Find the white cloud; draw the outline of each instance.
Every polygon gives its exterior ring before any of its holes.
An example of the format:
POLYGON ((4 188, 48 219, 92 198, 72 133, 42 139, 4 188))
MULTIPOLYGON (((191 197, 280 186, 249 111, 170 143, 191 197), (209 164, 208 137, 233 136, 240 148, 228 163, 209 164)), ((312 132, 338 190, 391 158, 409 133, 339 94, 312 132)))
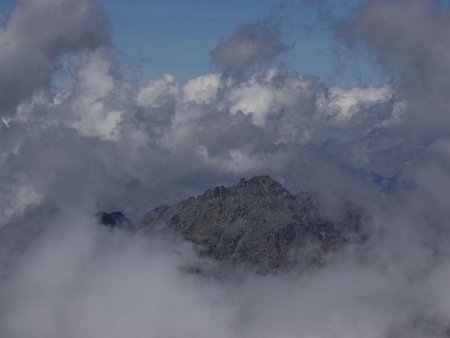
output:
POLYGON ((137 98, 138 103, 143 106, 153 108, 159 108, 169 103, 178 95, 180 90, 179 86, 176 82, 175 77, 169 74, 164 74, 161 79, 149 82, 147 86, 139 91, 137 98))
POLYGON ((12 189, 0 190, 0 229, 11 221, 14 217, 23 215, 28 208, 39 206, 45 195, 43 190, 34 183, 23 177, 18 177, 12 178, 11 176, 11 180, 15 181, 12 189))
POLYGON ((331 87, 328 92, 320 97, 318 101, 318 108, 325 117, 326 118, 331 118, 338 123, 346 123, 352 119, 354 115, 367 110, 371 106, 376 104, 385 103, 392 99, 393 93, 392 88, 388 85, 385 85, 377 87, 370 87, 345 89, 338 87, 331 87))
POLYGON ((110 103, 121 88, 116 88, 114 77, 112 73, 113 69, 113 65, 112 61, 104 50, 99 49, 91 53, 82 53, 72 57, 71 62, 72 71, 75 75, 77 96, 73 102, 71 107, 74 116, 71 125, 83 135, 87 136, 98 137, 103 140, 117 141, 120 133, 120 125, 123 113, 119 110, 115 109, 110 103))
POLYGON ((207 104, 212 102, 216 97, 219 88, 220 82, 220 74, 207 74, 209 75, 202 76, 189 80, 182 88, 183 92, 183 96, 182 101, 188 102, 192 101, 198 104, 204 103, 207 104))
POLYGON ((259 126, 265 126, 268 118, 272 115, 277 116, 282 112, 295 115, 300 118, 311 113, 308 108, 301 104, 308 100, 310 95, 314 95, 313 82, 309 79, 296 76, 292 76, 279 69, 272 68, 260 73, 255 74, 231 89, 227 98, 227 102, 230 106, 230 112, 234 114, 240 111, 245 114, 252 116, 253 122, 259 126))

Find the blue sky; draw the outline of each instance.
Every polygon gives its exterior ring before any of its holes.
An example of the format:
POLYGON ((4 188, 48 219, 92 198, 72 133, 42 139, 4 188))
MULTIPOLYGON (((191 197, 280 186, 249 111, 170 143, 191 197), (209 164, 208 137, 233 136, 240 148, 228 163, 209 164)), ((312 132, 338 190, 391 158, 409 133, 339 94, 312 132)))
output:
MULTIPOLYGON (((287 40, 295 47, 278 61, 285 63, 292 70, 302 74, 321 76, 326 82, 348 86, 386 82, 386 78, 371 56, 363 53, 352 54, 343 58, 336 53, 336 44, 330 33, 323 27, 315 25, 313 30, 300 29, 296 24, 307 21, 311 14, 298 6, 291 6, 280 11, 280 1, 276 0, 165 0, 99 0, 108 13, 111 22, 114 47, 119 58, 125 64, 129 74, 145 80, 159 77, 164 73, 172 73, 182 82, 202 74, 218 71, 211 65, 209 54, 221 37, 225 37, 240 23, 253 21, 267 16, 269 12, 278 9, 282 15, 288 14, 290 21, 287 40)), ((0 0, 0 10, 7 13, 13 6, 14 0, 0 0)), ((335 15, 342 15, 350 9, 334 5, 331 9, 335 15)), ((347 3, 357 2, 361 0, 354 0, 347 3)))
MULTIPOLYGON (((138 0, 124 2, 117 0, 100 0, 108 12, 112 24, 114 44, 122 60, 145 77, 155 78, 164 73, 173 73, 179 80, 184 81, 201 74, 216 71, 210 62, 209 54, 221 37, 227 36, 239 23, 253 21, 264 17, 279 6, 280 1, 272 0, 223 1, 213 0, 180 0, 160 1, 138 0)), ((291 30, 288 39, 295 47, 280 60, 287 64, 289 68, 302 74, 314 74, 322 77, 325 81, 342 85, 347 85, 379 83, 386 80, 380 70, 368 55, 354 55, 338 62, 338 57, 334 50, 335 44, 330 32, 316 25, 314 30, 308 32, 297 27, 291 30)), ((299 7, 292 7, 296 12, 292 13, 291 21, 308 19, 299 7)), ((345 8, 334 7, 333 11, 338 14, 345 11, 345 8)))
POLYGON ((154 76, 167 72, 172 73, 181 80, 185 80, 199 74, 214 71, 210 63, 209 52, 217 43, 220 37, 229 34, 238 23, 261 18, 274 6, 275 1, 271 0, 253 1, 221 1, 211 0, 181 1, 177 0, 161 1, 136 0, 127 2, 116 0, 100 0, 108 12, 112 24, 114 44, 125 60, 144 69, 149 76, 154 76))

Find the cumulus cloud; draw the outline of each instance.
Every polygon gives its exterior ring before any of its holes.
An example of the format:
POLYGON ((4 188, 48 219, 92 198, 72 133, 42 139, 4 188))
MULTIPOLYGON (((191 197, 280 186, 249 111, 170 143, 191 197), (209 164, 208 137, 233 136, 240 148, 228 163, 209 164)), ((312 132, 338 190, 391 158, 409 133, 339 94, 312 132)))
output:
POLYGON ((385 103, 392 99, 393 93, 389 85, 385 85, 377 87, 356 88, 346 89, 338 87, 332 87, 318 102, 319 109, 329 118, 334 120, 338 123, 346 123, 357 118, 356 114, 367 112, 367 108, 378 103, 385 103))
POLYGON ((29 0, 22 0, 17 3, 5 27, 0 27, 0 43, 2 47, 0 54, 0 68, 2 72, 0 83, 0 116, 14 115, 15 107, 24 100, 29 100, 37 91, 47 89, 51 83, 51 74, 58 64, 62 57, 72 52, 95 47, 109 43, 109 26, 105 15, 101 7, 93 0, 81 0, 77 1, 67 0, 57 2, 46 0, 33 1, 29 0))
POLYGON ((282 31, 279 24, 266 19, 246 24, 239 25, 228 38, 223 40, 212 50, 211 55, 214 63, 226 72, 233 75, 240 74, 252 66, 271 61, 288 49, 288 45, 282 39, 282 31))
POLYGON ((77 84, 76 98, 72 104, 71 108, 75 114, 72 126, 83 135, 94 136, 107 140, 116 140, 118 136, 118 131, 119 125, 122 119, 122 112, 115 107, 112 98, 117 92, 116 87, 114 83, 115 79, 112 73, 113 66, 113 62, 107 54, 102 50, 97 50, 92 53, 82 53, 71 57, 71 65, 77 84))
POLYGON ((449 80, 446 75, 449 70, 449 40, 446 35, 450 28, 450 13, 446 10, 438 10, 440 1, 434 0, 430 1, 414 0, 403 0, 399 1, 367 1, 362 4, 355 19, 340 23, 338 34, 343 40, 352 45, 361 43, 375 52, 386 71, 394 77, 397 95, 408 101, 409 105, 406 122, 410 124, 412 132, 428 134, 439 132, 446 133, 449 115, 446 109, 449 103, 448 98, 449 80))

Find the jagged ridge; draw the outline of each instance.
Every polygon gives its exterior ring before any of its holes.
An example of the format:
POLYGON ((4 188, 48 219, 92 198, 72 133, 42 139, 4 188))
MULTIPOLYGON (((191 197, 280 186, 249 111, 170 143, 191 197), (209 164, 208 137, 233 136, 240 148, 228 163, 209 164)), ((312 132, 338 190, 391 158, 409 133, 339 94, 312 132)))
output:
POLYGON ((362 212, 357 208, 348 204, 337 218, 332 220, 322 215, 319 204, 312 194, 304 193, 294 195, 269 176, 257 176, 249 180, 243 180, 237 185, 230 187, 219 186, 196 197, 191 197, 172 206, 162 205, 148 213, 132 227, 135 232, 151 234, 157 232, 179 235, 197 245, 201 255, 232 264, 239 263, 249 264, 262 271, 296 264, 300 260, 309 263, 319 260, 322 253, 339 248, 342 244, 351 240, 361 241, 364 237, 361 230, 362 222, 362 212))

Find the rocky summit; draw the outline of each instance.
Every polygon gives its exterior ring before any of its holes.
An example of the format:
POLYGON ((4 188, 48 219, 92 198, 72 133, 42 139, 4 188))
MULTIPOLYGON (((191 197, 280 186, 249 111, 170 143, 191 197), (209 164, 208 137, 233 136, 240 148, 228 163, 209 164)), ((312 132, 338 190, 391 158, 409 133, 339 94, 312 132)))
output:
POLYGON ((98 212, 96 215, 99 224, 111 228, 129 228, 132 224, 130 220, 125 217, 121 212, 117 211, 115 212, 110 212, 112 213, 104 212, 98 212))
POLYGON ((301 262, 309 263, 319 262, 323 254, 340 248, 345 243, 362 241, 364 237, 362 229, 363 214, 360 209, 346 202, 336 217, 331 218, 324 215, 318 202, 313 194, 305 193, 294 195, 269 176, 257 176, 248 180, 242 179, 239 184, 229 187, 219 186, 196 197, 191 197, 172 206, 162 205, 148 213, 139 221, 131 225, 133 231, 142 234, 164 233, 179 236, 195 244, 201 255, 229 264, 243 264, 253 266, 259 271, 268 271, 282 267, 288 267, 301 262))

